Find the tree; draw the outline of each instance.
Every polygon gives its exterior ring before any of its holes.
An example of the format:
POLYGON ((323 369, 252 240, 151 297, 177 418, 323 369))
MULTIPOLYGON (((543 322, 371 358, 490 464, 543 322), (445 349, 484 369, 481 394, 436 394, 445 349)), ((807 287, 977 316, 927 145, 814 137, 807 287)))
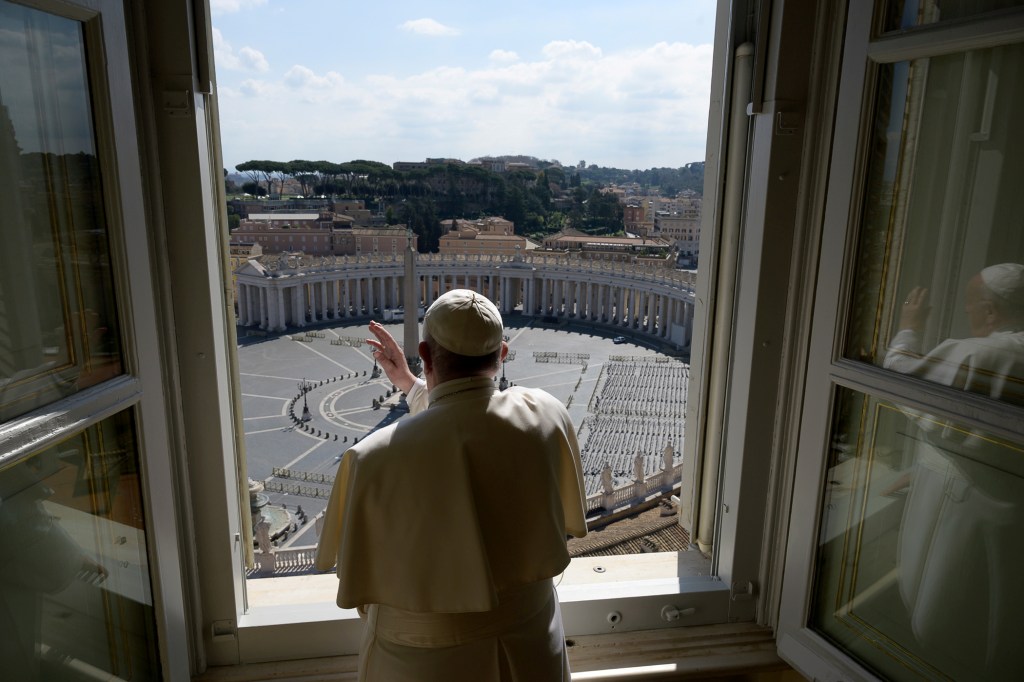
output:
POLYGON ((284 164, 283 173, 289 175, 299 183, 301 194, 306 197, 312 196, 315 185, 320 184, 320 179, 317 162, 305 160, 293 160, 284 164))
POLYGON ((259 197, 266 196, 268 192, 262 186, 255 182, 248 182, 243 184, 242 190, 250 195, 259 197))
MULTIPOLYGON (((265 184, 267 188, 267 193, 271 192, 270 183, 270 175, 265 169, 267 164, 272 162, 256 160, 252 160, 236 165, 236 170, 245 174, 250 178, 252 182, 258 186, 265 184)), ((257 192, 247 190, 250 194, 263 196, 257 192)))

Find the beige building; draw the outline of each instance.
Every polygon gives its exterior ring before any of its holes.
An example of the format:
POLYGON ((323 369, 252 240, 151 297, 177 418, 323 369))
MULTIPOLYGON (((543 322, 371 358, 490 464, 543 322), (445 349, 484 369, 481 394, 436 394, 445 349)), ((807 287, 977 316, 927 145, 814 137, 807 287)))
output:
POLYGON ((488 217, 477 220, 450 219, 440 221, 444 232, 439 241, 439 253, 447 255, 481 255, 512 256, 539 248, 537 244, 521 236, 514 234, 514 223, 501 217, 488 217))
POLYGON ((670 257, 672 250, 671 242, 656 238, 599 236, 589 235, 573 229, 567 229, 543 239, 543 247, 546 252, 556 251, 569 253, 586 260, 602 260, 616 262, 646 262, 671 266, 675 263, 670 257))
MULTIPOLYGON (((307 213, 278 211, 264 214, 251 214, 249 218, 240 222, 239 227, 231 233, 231 247, 247 243, 259 244, 263 253, 302 252, 311 256, 344 255, 357 255, 375 253, 401 253, 408 244, 407 230, 404 225, 373 227, 358 225, 356 219, 350 215, 332 212, 307 213)), ((370 213, 357 207, 348 207, 347 210, 370 213)))
POLYGON ((237 279, 236 272, 238 268, 251 259, 257 259, 263 254, 263 250, 260 244, 256 242, 239 240, 240 241, 232 241, 229 245, 229 264, 232 281, 233 300, 237 301, 237 279))

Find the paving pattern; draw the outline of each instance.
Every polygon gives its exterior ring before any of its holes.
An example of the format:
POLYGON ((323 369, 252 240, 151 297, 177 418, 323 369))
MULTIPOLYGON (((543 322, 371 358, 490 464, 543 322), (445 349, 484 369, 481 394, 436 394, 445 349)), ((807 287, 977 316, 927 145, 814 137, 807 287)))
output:
MULTIPOLYGON (((271 504, 284 506, 295 515, 300 505, 310 520, 325 507, 332 477, 347 446, 408 414, 403 399, 383 374, 375 377, 369 347, 354 345, 352 340, 367 337, 366 321, 342 326, 330 326, 272 336, 248 336, 240 327, 238 350, 248 476, 265 483, 271 504), (309 421, 300 421, 308 405, 309 421)), ((617 481, 631 476, 633 457, 641 451, 652 473, 661 465, 663 447, 670 441, 680 458, 685 390, 684 369, 643 340, 616 344, 612 340, 618 333, 571 324, 543 325, 513 317, 505 322, 512 358, 503 370, 512 384, 544 389, 566 404, 580 434, 589 492, 597 489, 599 471, 606 461, 611 463, 617 481), (588 437, 594 440, 593 454, 585 441, 588 437), (605 387, 617 393, 602 398, 605 387)), ((315 533, 311 524, 298 526, 280 546, 315 544, 315 533)), ((385 325, 401 340, 401 324, 385 325)))

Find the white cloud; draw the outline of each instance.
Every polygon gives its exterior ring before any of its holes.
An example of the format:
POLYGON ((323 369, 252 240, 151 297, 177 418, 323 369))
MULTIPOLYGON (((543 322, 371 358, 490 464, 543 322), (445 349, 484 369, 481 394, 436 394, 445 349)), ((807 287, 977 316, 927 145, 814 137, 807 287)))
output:
POLYGON ((247 79, 241 83, 239 90, 243 94, 250 97, 261 97, 270 93, 273 88, 265 82, 253 79, 247 79))
POLYGON ((330 71, 322 76, 318 75, 310 69, 302 65, 294 65, 284 74, 284 82, 290 89, 301 91, 314 101, 320 101, 331 98, 344 83, 343 77, 336 72, 330 71))
POLYGON ((213 27, 212 34, 215 58, 217 67, 228 70, 266 72, 270 69, 269 63, 261 52, 248 46, 243 47, 236 53, 232 46, 223 36, 219 29, 213 27))
POLYGON ((317 72, 303 65, 294 65, 279 80, 248 80, 236 89, 221 88, 225 158, 229 163, 251 158, 326 158, 338 161, 365 158, 388 162, 421 159, 430 156, 451 156, 467 159, 487 154, 520 153, 559 159, 584 158, 598 164, 634 168, 681 165, 704 159, 712 54, 712 46, 662 42, 644 49, 606 53, 588 42, 561 41, 547 45, 536 59, 494 60, 479 68, 438 67, 408 76, 380 75, 350 80, 333 71, 317 72))
POLYGON ((250 9, 267 4, 267 0, 211 0, 211 13, 214 15, 219 15, 237 12, 246 9, 250 9))
POLYGON ((459 35, 460 31, 453 27, 446 26, 435 20, 430 18, 420 18, 422 19, 410 20, 405 22, 398 27, 404 30, 421 35, 434 37, 453 36, 459 35))
POLYGON ((239 57, 242 63, 248 69, 259 72, 267 72, 269 69, 269 65, 263 54, 259 51, 247 46, 239 49, 239 57))
POLYGON ((553 41, 544 46, 542 50, 543 55, 549 59, 566 58, 574 57, 580 59, 599 59, 602 55, 602 51, 598 48, 588 42, 584 41, 566 40, 568 41, 553 41))
POLYGON ((516 52, 499 49, 495 49, 490 53, 489 58, 492 61, 502 63, 507 63, 514 62, 519 60, 519 56, 516 52))

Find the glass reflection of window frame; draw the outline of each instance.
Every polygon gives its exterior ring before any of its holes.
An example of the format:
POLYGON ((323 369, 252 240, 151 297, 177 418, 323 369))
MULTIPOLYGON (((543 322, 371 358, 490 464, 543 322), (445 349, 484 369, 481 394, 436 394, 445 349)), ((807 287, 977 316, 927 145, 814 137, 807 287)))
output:
POLYGON ((1012 15, 1014 9, 1024 4, 1018 0, 988 0, 987 4, 995 6, 985 7, 983 3, 976 0, 970 3, 962 2, 961 6, 970 4, 965 11, 953 16, 942 16, 942 0, 917 0, 914 21, 908 16, 908 12, 914 9, 914 3, 906 2, 902 5, 895 0, 887 0, 878 10, 876 35, 880 35, 925 29, 939 23, 948 23, 975 19, 988 15, 998 20, 1002 15, 1012 15))
MULTIPOLYGON (((876 67, 873 123, 870 129, 854 271, 856 286, 850 298, 844 345, 844 357, 879 364, 896 330, 902 289, 909 291, 910 282, 926 286, 935 309, 920 334, 929 349, 945 339, 964 336, 960 311, 966 273, 972 274, 1014 245, 1009 232, 989 229, 973 249, 968 226, 976 224, 972 211, 979 158, 992 152, 981 145, 1012 126, 1004 123, 993 133, 992 117, 997 95, 993 94, 993 81, 976 85, 970 74, 991 72, 991 64, 1003 64, 1021 53, 1024 43, 1012 42, 975 50, 955 50, 909 60, 884 62, 876 67), (954 95, 953 116, 925 112, 936 111, 936 102, 929 99, 929 86, 954 95), (949 170, 944 174, 914 176, 917 165, 930 166, 935 153, 949 170), (950 152, 931 152, 935 140, 924 146, 925 138, 935 138, 952 135, 950 152), (940 237, 921 230, 934 219, 939 220, 940 237), (942 189, 938 204, 920 198, 942 189), (927 81, 935 69, 941 74, 934 86, 927 81), (977 140, 976 124, 985 135, 977 140), (920 247, 932 243, 932 251, 920 247), (897 134, 899 143, 889 142, 897 134)), ((1018 98, 1001 94, 999 100, 1004 108, 1018 98)), ((1020 146, 1019 135, 1003 142, 1020 146)), ((1007 199, 1001 195, 998 206, 1006 207, 1007 199)))
MULTIPOLYGON (((825 510, 820 527, 817 553, 819 560, 814 573, 809 626, 842 648, 859 651, 872 646, 881 656, 876 660, 864 659, 865 664, 877 666, 883 674, 893 674, 887 666, 897 662, 909 671, 929 679, 945 679, 958 671, 945 671, 928 662, 926 650, 915 651, 913 646, 906 646, 867 615, 856 613, 855 608, 876 585, 869 585, 862 589, 858 581, 866 525, 870 517, 868 506, 872 498, 871 487, 879 482, 871 476, 878 459, 880 438, 886 438, 883 413, 888 410, 888 417, 940 426, 945 433, 955 432, 967 439, 982 441, 1006 450, 1024 463, 1024 447, 1015 442, 976 430, 967 425, 894 403, 858 389, 839 386, 836 393, 831 442, 835 442, 840 433, 856 432, 852 478, 848 487, 853 496, 843 518, 832 519, 831 489, 826 486, 820 506, 825 510), (829 537, 828 529, 834 524, 843 530, 842 549, 831 555, 825 547, 829 537), (847 628, 853 641, 844 641, 833 629, 840 626, 847 628), (829 556, 838 567, 827 571, 821 564, 822 556, 829 556), (831 610, 823 603, 831 597, 831 610)), ((963 452, 950 452, 956 456, 1024 480, 1024 469, 1017 467, 1018 472, 1008 472, 1000 464, 971 457, 963 452)), ((825 466, 829 472, 842 463, 833 454, 825 466)), ((891 558, 897 567, 901 555, 897 548, 891 558)), ((908 443, 919 440, 912 434, 902 434, 908 443)), ((901 526, 887 530, 902 533, 903 514, 901 510, 901 526)), ((919 454, 915 453, 911 467, 916 466, 919 454)), ((904 459, 908 451, 900 450, 904 459)))
MULTIPOLYGON (((29 242, 27 249, 12 249, 20 257, 34 258, 37 237, 49 233, 49 241, 41 246, 51 248, 53 307, 59 307, 64 348, 58 350, 58 364, 47 367, 47 349, 42 317, 39 330, 29 330, 29 336, 38 334, 38 364, 31 366, 34 361, 18 362, 12 355, 12 376, 5 382, 0 400, 0 418, 9 419, 124 372, 124 348, 121 335, 123 325, 116 300, 105 192, 100 172, 101 164, 92 91, 96 71, 88 58, 86 26, 80 21, 50 14, 6 2, 2 8, 10 12, 11 24, 25 27, 25 68, 21 72, 7 71, 9 78, 29 84, 31 104, 21 107, 36 123, 25 125, 32 139, 22 140, 31 150, 22 153, 15 119, 20 118, 18 108, 6 103, 3 109, 13 136, 10 152, 17 154, 17 169, 11 164, 12 176, 22 182, 38 173, 37 205, 27 203, 20 211, 22 241, 29 242), (69 104, 68 88, 59 86, 55 79, 61 67, 54 65, 48 39, 56 30, 67 38, 70 74, 77 86, 69 104), (99 329, 106 329, 113 344, 112 361, 97 363, 90 334, 89 311, 102 311, 99 329), (79 151, 68 151, 63 148, 69 109, 77 116, 84 135, 77 141, 88 145, 79 151), (72 163, 81 165, 84 192, 75 200, 72 163), (94 254, 82 249, 81 236, 96 233, 94 254), (91 281, 83 280, 83 267, 95 271, 91 281), (109 376, 96 372, 109 364, 109 376)), ((19 352, 32 352, 31 344, 23 344, 19 352)), ((32 290, 46 298, 46 288, 32 290)), ((33 278, 44 270, 36 267, 31 274, 33 278)))
POLYGON ((26 635, 35 640, 36 656, 30 661, 22 659, 7 661, 22 673, 32 672, 19 666, 37 667, 42 674, 57 674, 60 666, 90 669, 134 680, 144 667, 150 678, 159 676, 160 665, 156 631, 156 615, 147 548, 149 530, 144 517, 140 452, 134 410, 128 407, 0 468, 0 486, 3 490, 3 512, 16 515, 6 522, 21 520, 17 527, 31 540, 37 528, 44 540, 22 544, 23 552, 13 552, 3 564, 10 577, 30 576, 28 564, 40 559, 30 548, 54 554, 36 569, 54 568, 50 575, 44 573, 16 590, 20 596, 16 604, 33 607, 33 614, 21 613, 18 623, 31 629, 16 639, 23 645, 26 635), (80 620, 99 619, 86 635, 66 627, 80 620), (119 453, 116 464, 105 462, 110 453, 119 453), (44 516, 50 520, 44 527, 36 525, 44 516))
MULTIPOLYGON (((838 521, 843 529, 843 540, 838 559, 839 568, 834 578, 834 597, 831 614, 834 625, 845 627, 856 641, 872 646, 889 659, 902 664, 920 675, 928 674, 943 677, 942 672, 901 644, 878 626, 855 612, 855 606, 862 594, 858 589, 858 578, 865 523, 868 518, 868 505, 871 497, 872 471, 875 465, 881 410, 888 409, 899 415, 906 414, 904 410, 863 392, 840 388, 835 401, 834 428, 857 423, 856 451, 852 458, 855 462, 850 489, 856 496, 847 509, 845 520, 838 521), (851 413, 844 418, 840 413, 845 404, 858 403, 856 420, 851 413), (870 428, 870 440, 865 444, 865 433, 870 428), (906 663, 912 663, 916 668, 911 668, 906 663)), ((824 601, 831 592, 820 558, 824 554, 825 534, 831 520, 827 511, 821 523, 821 536, 818 550, 819 562, 813 578, 812 594, 824 601)), ((819 607, 812 602, 810 625, 827 638, 834 639, 839 646, 845 647, 842 641, 831 632, 819 607)), ((826 488, 822 505, 831 509, 830 490, 826 488)), ((829 470, 838 464, 834 460, 825 464, 829 470)), ((838 435, 833 431, 833 439, 838 435)))

